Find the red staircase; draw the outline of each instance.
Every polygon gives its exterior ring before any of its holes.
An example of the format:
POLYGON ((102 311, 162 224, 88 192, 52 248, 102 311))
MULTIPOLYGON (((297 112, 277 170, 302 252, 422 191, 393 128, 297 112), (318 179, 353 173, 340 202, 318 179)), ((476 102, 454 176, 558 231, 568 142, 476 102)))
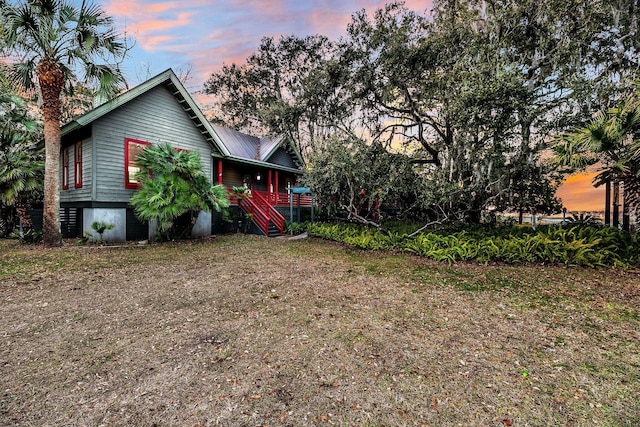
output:
POLYGON ((238 203, 241 209, 247 214, 251 214, 252 220, 266 236, 273 237, 284 234, 285 219, 269 202, 263 195, 256 191, 252 193, 252 197, 241 198, 238 203))

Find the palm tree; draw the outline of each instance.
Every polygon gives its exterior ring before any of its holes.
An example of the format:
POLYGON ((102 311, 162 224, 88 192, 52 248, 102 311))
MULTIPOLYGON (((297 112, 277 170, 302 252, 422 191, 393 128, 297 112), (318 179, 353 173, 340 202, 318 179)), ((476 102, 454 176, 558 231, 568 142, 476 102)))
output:
POLYGON ((42 150, 38 150, 34 144, 13 144, 5 151, 0 152, 0 200, 8 206, 14 206, 19 218, 23 233, 27 233, 33 227, 28 210, 34 201, 40 198, 43 186, 43 178, 44 166, 42 150))
POLYGON ((61 94, 64 88, 81 79, 98 88, 99 95, 106 97, 114 95, 125 83, 117 64, 126 54, 126 47, 114 30, 111 18, 105 14, 99 6, 88 4, 83 0, 78 8, 67 0, 24 0, 16 3, 0 1, 3 23, 3 36, 8 56, 18 59, 11 71, 12 78, 26 88, 38 88, 42 101, 42 110, 44 122, 45 162, 43 227, 43 241, 46 247, 62 245, 59 218, 59 181, 61 94), (98 60, 106 64, 97 64, 98 60))
POLYGON ((617 225, 617 196, 619 192, 619 184, 623 182, 625 200, 624 204, 625 214, 628 218, 628 206, 640 207, 640 142, 637 137, 640 130, 640 89, 636 93, 623 100, 617 107, 596 113, 590 122, 585 126, 563 135, 557 140, 554 149, 558 165, 567 167, 572 171, 584 170, 589 165, 600 164, 599 172, 594 178, 593 183, 595 187, 607 184, 607 199, 609 195, 609 187, 613 182, 614 192, 614 225, 617 225))
POLYGON ((26 105, 20 97, 7 92, 11 89, 6 86, 2 75, 0 73, 1 86, 0 103, 0 201, 6 206, 13 206, 16 210, 22 226, 22 231, 27 232, 31 229, 32 225, 28 210, 32 202, 41 197, 44 167, 43 158, 43 150, 38 148, 36 142, 41 136, 36 122, 28 113, 26 105))
POLYGON ((137 177, 141 182, 141 188, 130 198, 130 203, 134 208, 137 217, 144 221, 155 220, 160 237, 167 240, 190 236, 200 211, 220 211, 230 205, 223 185, 212 185, 208 177, 203 172, 199 153, 178 150, 166 143, 161 145, 146 147, 136 159, 141 169, 137 177))

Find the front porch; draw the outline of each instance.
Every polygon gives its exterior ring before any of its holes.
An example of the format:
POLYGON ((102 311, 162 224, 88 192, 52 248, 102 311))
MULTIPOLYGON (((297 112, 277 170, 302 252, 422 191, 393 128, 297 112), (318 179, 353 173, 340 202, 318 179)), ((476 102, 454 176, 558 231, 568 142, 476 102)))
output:
MULTIPOLYGON (((279 207, 288 209, 290 206, 290 199, 289 192, 273 192, 257 190, 252 190, 251 193, 252 196, 256 194, 264 199, 272 206, 277 208, 279 207)), ((310 208, 312 204, 311 196, 307 194, 294 194, 293 204, 294 208, 301 207, 306 208, 310 208)), ((239 204, 236 196, 232 188, 227 188, 228 195, 231 206, 236 206, 239 204)))

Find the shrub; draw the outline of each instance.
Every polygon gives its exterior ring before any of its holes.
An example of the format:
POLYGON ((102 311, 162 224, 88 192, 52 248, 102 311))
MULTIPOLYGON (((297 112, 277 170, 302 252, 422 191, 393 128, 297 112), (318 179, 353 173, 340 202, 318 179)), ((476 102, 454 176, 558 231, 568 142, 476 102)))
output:
POLYGON ((472 261, 486 263, 497 261, 508 263, 541 262, 556 263, 574 266, 603 267, 615 267, 640 264, 640 240, 637 236, 617 229, 576 225, 568 227, 564 226, 550 226, 540 227, 536 230, 522 227, 504 227, 492 229, 473 228, 452 233, 442 232, 425 232, 410 239, 406 233, 394 232, 384 232, 352 224, 340 223, 317 223, 307 225, 308 235, 341 242, 356 247, 369 250, 399 250, 434 259, 451 263, 457 261, 472 261))
POLYGON ((220 185, 213 186, 203 171, 199 153, 176 150, 169 144, 162 144, 146 148, 135 158, 142 170, 136 176, 141 182, 141 188, 130 198, 130 204, 134 207, 136 216, 143 221, 156 220, 159 237, 165 241, 189 236, 200 211, 220 210, 228 207, 229 203, 225 189, 220 185))

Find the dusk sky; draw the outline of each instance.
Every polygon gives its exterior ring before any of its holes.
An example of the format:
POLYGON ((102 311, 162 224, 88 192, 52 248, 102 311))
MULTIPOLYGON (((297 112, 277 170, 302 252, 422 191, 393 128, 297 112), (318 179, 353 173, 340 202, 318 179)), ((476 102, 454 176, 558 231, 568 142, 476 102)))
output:
MULTIPOLYGON (((364 8, 370 14, 385 5, 385 0, 177 0, 170 1, 143 0, 103 0, 98 2, 109 15, 113 17, 117 27, 121 32, 125 31, 136 43, 122 67, 130 86, 134 86, 168 68, 172 68, 179 74, 185 70, 191 69, 191 76, 186 88, 191 92, 198 91, 212 72, 219 70, 224 63, 243 63, 248 56, 257 50, 262 36, 276 37, 293 34, 299 36, 321 34, 335 40, 343 35, 353 13, 364 8)), ((590 177, 579 176, 569 178, 558 193, 569 211, 603 210, 603 190, 594 190, 590 182, 590 177)), ((429 13, 432 7, 432 0, 405 0, 406 6, 420 13, 429 13)))
MULTIPOLYGON (((124 31, 135 40, 135 45, 124 65, 124 71, 130 85, 133 86, 170 67, 176 71, 192 69, 192 79, 187 83, 190 91, 199 89, 211 73, 220 69, 224 63, 243 63, 248 56, 257 50, 262 36, 276 37, 293 34, 299 36, 321 34, 335 40, 344 32, 353 12, 364 9, 371 13, 385 5, 385 0, 195 0, 169 1, 145 0, 103 0, 98 2, 109 15, 113 17, 119 30, 124 31)), ((422 13, 431 11, 431 0, 409 0, 405 2, 408 7, 422 13)))

